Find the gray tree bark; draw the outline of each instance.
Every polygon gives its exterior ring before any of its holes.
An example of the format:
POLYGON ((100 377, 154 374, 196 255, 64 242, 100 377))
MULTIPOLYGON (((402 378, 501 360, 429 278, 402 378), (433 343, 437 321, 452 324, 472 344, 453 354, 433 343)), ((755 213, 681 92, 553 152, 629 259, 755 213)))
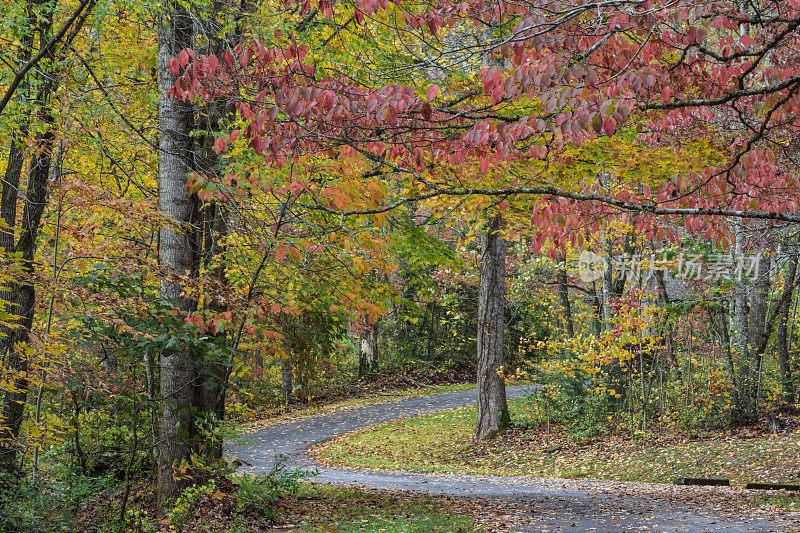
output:
MULTIPOLYGON (((159 208, 167 220, 160 232, 160 261, 175 276, 193 275, 196 269, 198 248, 192 224, 197 221, 197 201, 186 192, 187 175, 190 170, 193 145, 191 136, 193 113, 191 105, 167 95, 174 82, 169 69, 169 60, 192 45, 193 23, 184 7, 175 0, 166 5, 159 26, 158 69, 159 109, 159 208)), ((191 449, 190 437, 193 431, 191 413, 193 402, 196 371, 187 349, 180 349, 160 355, 160 394, 163 402, 159 428, 159 443, 157 467, 159 508, 163 510, 173 503, 187 484, 187 479, 176 476, 175 466, 189 457, 191 449)), ((162 281, 161 298, 184 315, 194 309, 195 303, 182 294, 182 286, 176 278, 162 281)))
MULTIPOLYGON (((565 330, 566 336, 571 339, 574 335, 574 328, 569 295, 568 278, 567 280, 566 263, 561 267, 559 268, 557 277, 558 285, 558 292, 564 314, 565 330)), ((560 258, 560 261, 564 261, 564 258, 560 258)))
POLYGON ((796 247, 790 254, 781 303, 777 336, 778 360, 781 377, 783 400, 784 404, 794 404, 795 394, 790 363, 789 350, 789 340, 787 335, 789 314, 792 302, 792 297, 794 290, 798 260, 798 251, 796 247))
POLYGON ((377 320, 374 324, 367 324, 367 330, 361 333, 359 345, 359 366, 358 373, 359 377, 363 377, 378 370, 378 334, 379 328, 377 320))
MULTIPOLYGON (((748 388, 749 370, 747 362, 748 353, 747 348, 748 304, 746 279, 735 280, 735 292, 733 306, 732 326, 731 330, 735 333, 733 343, 736 349, 732 379, 735 386, 733 393, 733 415, 734 419, 745 417, 748 410, 748 388)), ((734 257, 738 259, 743 257, 743 253, 745 237, 744 227, 742 221, 733 221, 735 237, 734 257)))
POLYGON ((289 405, 293 400, 293 367, 291 357, 291 352, 287 352, 287 357, 282 359, 280 363, 281 369, 281 392, 284 404, 285 405, 289 405))
MULTIPOLYGON (((209 427, 212 431, 205 439, 200 454, 216 461, 222 458, 223 440, 213 430, 225 419, 226 390, 231 370, 230 366, 220 357, 205 358, 196 368, 197 376, 195 390, 194 407, 197 412, 213 416, 213 424, 209 427)), ((196 137, 194 167, 214 183, 221 183, 224 172, 224 164, 214 147, 215 138, 235 117, 235 108, 230 104, 211 101, 195 107, 197 129, 204 132, 196 137)), ((211 200, 204 203, 201 210, 198 242, 201 246, 200 256, 203 266, 220 286, 228 286, 225 268, 227 260, 226 239, 229 232, 228 223, 229 211, 225 204, 216 200, 211 200)), ((241 39, 241 31, 239 27, 230 35, 225 33, 224 14, 230 6, 222 2, 213 1, 203 17, 195 15, 194 46, 195 53, 222 57, 229 47, 235 46, 241 39)), ((208 309, 215 313, 222 313, 229 309, 224 299, 212 298, 207 304, 208 309)), ((211 329, 205 332, 210 337, 215 337, 215 344, 224 345, 228 342, 237 342, 226 332, 218 333, 211 329)))
POLYGON ((599 289, 596 280, 592 284, 590 295, 591 297, 592 313, 592 317, 591 321, 592 333, 595 338, 599 338, 602 333, 602 321, 603 313, 602 304, 600 296, 601 289, 599 289))
POLYGON ((505 241, 502 236, 503 220, 498 214, 491 220, 486 232, 481 239, 481 259, 477 343, 478 359, 477 382, 477 392, 478 400, 475 439, 480 440, 492 438, 504 432, 511 421, 506 399, 505 381, 497 374, 503 362, 504 299, 505 287, 505 241))
POLYGON ((771 263, 769 254, 763 254, 759 262, 757 276, 751 290, 749 312, 747 316, 745 355, 741 360, 740 372, 743 395, 734 415, 741 423, 754 419, 756 415, 759 377, 762 369, 762 361, 768 335, 767 324, 767 316, 770 287, 770 271, 771 263))
MULTIPOLYGON (((736 280, 735 290, 734 307, 735 311, 734 316, 734 322, 736 334, 736 346, 740 356, 744 356, 747 352, 746 346, 747 340, 747 327, 748 305, 746 279, 736 280)), ((734 256, 740 259, 743 255, 743 249, 745 237, 743 223, 740 221, 735 223, 735 247, 734 256)))

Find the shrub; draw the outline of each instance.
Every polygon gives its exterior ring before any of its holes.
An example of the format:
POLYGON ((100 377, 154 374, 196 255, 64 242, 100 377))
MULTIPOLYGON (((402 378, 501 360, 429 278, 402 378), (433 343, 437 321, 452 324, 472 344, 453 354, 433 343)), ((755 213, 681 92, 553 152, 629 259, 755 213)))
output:
POLYGON ((275 504, 282 495, 288 494, 293 495, 297 493, 300 487, 300 480, 315 476, 318 472, 286 467, 284 456, 277 456, 273 468, 268 474, 259 477, 248 475, 243 475, 236 480, 238 506, 239 510, 250 510, 258 512, 269 518, 275 518, 275 504))

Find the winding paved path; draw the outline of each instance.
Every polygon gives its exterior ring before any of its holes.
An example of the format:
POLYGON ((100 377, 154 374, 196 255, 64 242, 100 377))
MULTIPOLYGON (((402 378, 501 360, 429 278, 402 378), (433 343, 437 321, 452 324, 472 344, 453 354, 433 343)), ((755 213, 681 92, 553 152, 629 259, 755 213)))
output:
MULTIPOLYGON (((264 473, 272 468, 276 454, 286 455, 286 466, 317 469, 319 473, 314 482, 394 490, 410 490, 442 495, 501 499, 504 506, 515 508, 522 519, 510 528, 516 532, 582 532, 586 531, 607 532, 773 532, 800 531, 795 520, 774 516, 737 516, 737 499, 741 500, 743 494, 737 489, 712 489, 680 487, 664 484, 623 483, 518 477, 440 474, 394 473, 327 467, 314 461, 306 452, 310 446, 343 434, 385 422, 476 404, 475 390, 440 394, 373 405, 309 417, 254 430, 246 436, 246 443, 227 450, 249 465, 244 470, 254 474, 264 473)), ((508 388, 509 398, 526 394, 526 387, 508 388)))

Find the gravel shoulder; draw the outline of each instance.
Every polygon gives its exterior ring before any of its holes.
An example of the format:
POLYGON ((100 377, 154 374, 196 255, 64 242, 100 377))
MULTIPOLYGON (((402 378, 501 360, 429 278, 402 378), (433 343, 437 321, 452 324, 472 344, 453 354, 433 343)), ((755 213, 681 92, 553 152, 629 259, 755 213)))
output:
MULTIPOLYGON (((562 531, 567 532, 597 531, 602 532, 654 531, 663 532, 773 532, 800 531, 800 517, 755 505, 754 501, 764 495, 735 488, 697 488, 660 484, 626 483, 502 476, 419 474, 403 472, 380 472, 325 466, 315 461, 307 452, 309 447, 338 436, 386 422, 476 404, 476 391, 469 390, 401 400, 328 413, 256 429, 246 434, 242 444, 229 443, 226 452, 244 462, 240 471, 255 474, 266 473, 273 467, 276 455, 284 456, 286 466, 319 470, 313 482, 342 485, 353 485, 386 490, 406 490, 495 501, 497 512, 506 516, 506 530, 522 532, 562 531)), ((530 393, 530 387, 509 387, 507 393, 510 398, 530 393)))

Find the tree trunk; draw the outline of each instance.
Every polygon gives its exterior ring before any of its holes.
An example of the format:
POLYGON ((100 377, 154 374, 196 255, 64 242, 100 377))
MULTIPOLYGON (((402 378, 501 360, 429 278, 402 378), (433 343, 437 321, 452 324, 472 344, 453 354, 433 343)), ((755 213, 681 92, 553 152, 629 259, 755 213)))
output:
MULTIPOLYGON (((218 460, 222 459, 223 441, 216 428, 225 418, 225 406, 227 387, 231 370, 230 359, 213 356, 203 358, 195 369, 197 374, 194 404, 195 411, 205 417, 207 434, 201 439, 204 443, 197 452, 209 459, 218 460)), ((252 13, 255 7, 249 2, 234 4, 214 0, 210 5, 194 5, 198 11, 192 12, 194 23, 194 50, 196 54, 223 56, 227 50, 232 49, 242 41, 243 30, 241 24, 246 12, 252 13), (228 33, 230 15, 233 15, 233 31, 228 33)), ((214 183, 221 184, 224 173, 224 164, 214 147, 215 138, 235 119, 235 108, 231 103, 212 101, 195 107, 197 129, 203 133, 196 136, 194 168, 214 183)), ((201 247, 199 254, 203 265, 216 286, 225 287, 229 284, 226 274, 227 252, 225 243, 229 233, 228 221, 229 211, 225 203, 217 200, 212 200, 203 204, 198 242, 201 247)), ((206 333, 209 338, 215 338, 215 345, 226 345, 236 342, 236 337, 226 332, 217 332, 212 328, 206 333)), ((207 304, 208 309, 217 315, 228 311, 228 305, 224 299, 213 297, 207 304)))
POLYGON ((725 357, 730 375, 731 382, 736 390, 740 390, 739 378, 733 352, 728 324, 729 320, 726 307, 721 306, 718 308, 711 307, 707 309, 711 325, 718 337, 721 349, 725 357))
MULTIPOLYGON (((167 221, 160 232, 160 261, 175 277, 194 274, 197 263, 197 245, 194 228, 190 227, 197 220, 197 201, 186 192, 187 175, 190 170, 193 143, 191 136, 193 112, 191 105, 180 100, 170 98, 168 93, 174 82, 169 69, 169 61, 183 49, 192 46, 192 21, 182 4, 172 1, 166 7, 159 25, 158 71, 159 106, 159 207, 167 221)), ((158 472, 158 503, 161 510, 168 508, 187 484, 187 478, 176 478, 176 466, 190 456, 193 427, 191 411, 193 406, 196 371, 187 349, 181 348, 162 354, 160 360, 160 392, 163 403, 159 429, 158 472)), ((169 305, 175 306, 181 316, 194 310, 194 302, 182 294, 181 284, 176 280, 163 280, 161 287, 161 298, 169 305)))
MULTIPOLYGON (((747 347, 748 303, 746 280, 737 278, 735 285, 733 324, 732 330, 735 331, 735 375, 733 382, 736 387, 733 393, 733 405, 732 418, 737 422, 748 417, 749 408, 748 389, 749 369, 747 347)), ((738 259, 743 257, 743 253, 745 237, 742 220, 733 223, 735 230, 735 240, 734 257, 738 259)))
MULTIPOLYGON (((564 263, 562 267, 558 269, 558 291, 564 315, 565 331, 567 338, 572 338, 574 335, 574 328, 570 301, 567 275, 566 268, 566 263, 564 263)), ((560 261, 565 261, 562 257, 560 261)))
POLYGON ((797 270, 798 256, 798 250, 795 248, 790 255, 782 296, 777 335, 778 360, 781 377, 781 381, 783 396, 783 402, 790 405, 794 403, 795 392, 792 377, 789 354, 789 340, 787 334, 789 313, 791 307, 797 270))
POLYGON ((478 359, 477 384, 478 403, 475 436, 476 440, 488 439, 505 432, 510 422, 504 379, 498 374, 503 361, 504 298, 505 288, 505 241, 501 233, 503 226, 503 219, 498 215, 492 219, 486 233, 481 237, 481 260, 478 319, 477 345, 478 359))
POLYGON ((280 365, 281 367, 281 392, 284 404, 285 405, 292 403, 293 397, 292 395, 293 391, 293 367, 291 357, 291 352, 287 352, 285 358, 281 359, 280 365))
POLYGON ((759 380, 762 368, 762 362, 767 333, 767 316, 770 287, 770 258, 769 254, 764 254, 759 261, 757 278, 753 284, 751 294, 751 303, 749 309, 746 348, 746 362, 742 372, 747 374, 744 381, 745 393, 745 401, 743 405, 743 412, 739 413, 741 421, 753 420, 757 414, 757 401, 759 380))
POLYGON ((591 294, 592 316, 591 321, 592 333, 595 338, 600 338, 602 331, 602 320, 603 312, 601 300, 599 295, 600 290, 596 281, 592 282, 590 296, 591 294))
POLYGON ((607 244, 606 253, 604 257, 605 267, 602 279, 602 302, 603 330, 606 331, 612 328, 613 312, 611 302, 613 297, 614 283, 614 277, 612 257, 612 249, 610 239, 607 239, 607 244))
POLYGON ((373 324, 366 324, 367 330, 360 334, 359 353, 359 363, 358 376, 362 378, 377 371, 378 367, 378 320, 373 324))
MULTIPOLYGON (((12 134, 0 208, 0 215, 8 226, 0 235, 0 245, 7 254, 20 253, 22 261, 22 270, 27 279, 12 282, 2 296, 9 303, 7 311, 18 317, 14 327, 5 329, 4 336, 0 338, 0 351, 2 355, 3 371, 14 374, 12 387, 3 392, 0 422, 0 467, 12 470, 17 460, 18 439, 22 425, 29 384, 27 376, 29 365, 23 346, 27 344, 34 317, 36 292, 32 280, 35 265, 34 256, 39 234, 39 226, 48 198, 48 183, 55 136, 52 129, 54 122, 50 102, 57 87, 58 78, 53 70, 53 52, 47 55, 48 63, 39 70, 38 92, 32 102, 41 126, 42 133, 37 134, 35 140, 36 152, 29 165, 28 178, 18 240, 14 245, 19 190, 25 157, 22 146, 28 133, 29 117, 24 117, 18 131, 12 134)), ((40 45, 44 46, 50 39, 55 2, 42 10, 43 2, 31 1, 26 6, 29 27, 22 41, 18 59, 23 62, 31 57, 35 34, 39 36, 40 45)), ((31 85, 25 82, 22 90, 23 98, 31 98, 31 85)))
MULTIPOLYGON (((742 279, 735 282, 735 297, 734 301, 735 313, 734 317, 736 336, 736 347, 740 357, 744 357, 747 352, 746 346, 747 334, 747 325, 748 307, 746 281, 742 279)), ((736 239, 734 256, 736 259, 743 257, 744 235, 743 223, 739 222, 735 224, 735 239, 736 239)))

